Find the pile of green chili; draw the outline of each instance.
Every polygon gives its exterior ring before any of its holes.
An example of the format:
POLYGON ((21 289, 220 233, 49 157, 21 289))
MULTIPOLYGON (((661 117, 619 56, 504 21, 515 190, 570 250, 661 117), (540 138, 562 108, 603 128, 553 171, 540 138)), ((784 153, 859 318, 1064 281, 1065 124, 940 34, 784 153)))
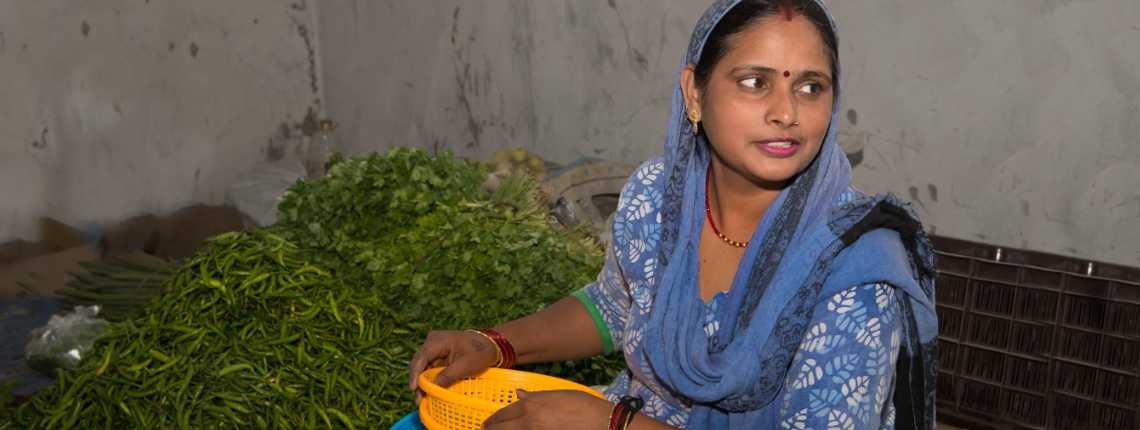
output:
MULTIPOLYGON (((434 156, 415 150, 400 149, 339 162, 326 179, 296 184, 280 206, 282 222, 267 229, 219 236, 175 271, 159 295, 134 317, 113 324, 77 368, 59 372, 59 382, 41 392, 0 422, 2 428, 385 428, 415 407, 406 385, 406 364, 429 329, 483 327, 533 312, 593 280, 601 266, 602 250, 581 231, 563 229, 552 222, 534 178, 512 176, 493 192, 479 188, 486 171, 482 166, 446 155, 434 156)), ((619 356, 529 368, 589 384, 606 383, 623 364, 619 356)))

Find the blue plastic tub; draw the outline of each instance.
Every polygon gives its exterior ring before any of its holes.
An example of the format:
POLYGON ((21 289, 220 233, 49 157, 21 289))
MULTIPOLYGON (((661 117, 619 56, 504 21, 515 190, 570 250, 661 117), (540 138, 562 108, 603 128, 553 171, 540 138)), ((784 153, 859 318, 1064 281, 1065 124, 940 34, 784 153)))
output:
POLYGON ((419 411, 409 414, 394 424, 389 430, 427 430, 423 424, 419 417, 419 411))

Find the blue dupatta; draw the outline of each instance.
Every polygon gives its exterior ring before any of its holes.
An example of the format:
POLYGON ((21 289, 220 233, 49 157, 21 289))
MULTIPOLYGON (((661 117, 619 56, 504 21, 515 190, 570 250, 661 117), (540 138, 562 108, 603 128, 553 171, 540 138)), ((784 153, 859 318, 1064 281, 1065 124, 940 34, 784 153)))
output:
MULTIPOLYGON (((756 412, 770 404, 782 390, 785 375, 810 322, 815 305, 839 291, 867 283, 888 283, 900 293, 907 341, 903 344, 896 376, 895 404, 900 428, 933 428, 934 419, 934 361, 936 354, 937 321, 933 301, 934 276, 933 253, 920 224, 909 205, 890 195, 869 196, 841 205, 835 203, 851 182, 851 167, 836 140, 840 102, 836 93, 831 123, 817 158, 782 192, 757 226, 726 301, 716 317, 722 329, 711 339, 704 334, 703 306, 697 285, 699 239, 704 219, 704 182, 710 154, 703 134, 694 137, 686 116, 679 82, 674 91, 665 151, 664 179, 655 191, 664 196, 659 219, 644 217, 627 226, 629 232, 651 232, 658 237, 645 252, 656 254, 659 277, 653 281, 651 311, 631 317, 630 327, 645 331, 645 340, 625 348, 629 364, 651 369, 661 384, 693 405, 687 428, 757 427, 763 420, 756 412)), ((718 22, 742 0, 717 0, 699 21, 681 67, 698 61, 707 38, 718 22)), ((636 235, 615 233, 615 246, 623 250, 636 235)))

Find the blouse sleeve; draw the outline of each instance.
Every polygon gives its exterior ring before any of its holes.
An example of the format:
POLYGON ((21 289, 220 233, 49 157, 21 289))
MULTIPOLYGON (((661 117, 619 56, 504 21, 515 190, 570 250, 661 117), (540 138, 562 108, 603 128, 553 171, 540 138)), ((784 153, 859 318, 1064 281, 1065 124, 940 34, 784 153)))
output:
POLYGON ((614 345, 621 345, 631 306, 631 299, 629 291, 622 275, 620 266, 617 260, 612 244, 607 251, 605 259, 605 264, 596 281, 575 292, 574 296, 583 304, 591 316, 597 328, 603 344, 603 354, 609 354, 615 350, 614 345))
POLYGON ((894 429, 894 408, 892 403, 894 374, 902 333, 898 318, 898 306, 893 287, 885 284, 867 284, 842 291, 816 307, 813 319, 788 372, 780 413, 781 429, 894 429))

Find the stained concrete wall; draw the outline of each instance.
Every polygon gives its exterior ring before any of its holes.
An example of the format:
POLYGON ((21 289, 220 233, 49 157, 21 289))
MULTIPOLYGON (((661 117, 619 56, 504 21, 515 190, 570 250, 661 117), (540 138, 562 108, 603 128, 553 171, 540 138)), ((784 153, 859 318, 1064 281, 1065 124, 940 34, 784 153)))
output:
MULTIPOLYGON (((1012 2, 924 0, 831 1, 841 24, 841 51, 846 69, 843 142, 857 154, 856 184, 866 191, 891 191, 913 200, 930 228, 938 234, 1140 266, 1140 104, 1140 1, 1027 0, 1012 2)), ((559 162, 592 155, 635 163, 660 152, 674 74, 693 24, 707 2, 684 0, 439 0, 418 3, 399 0, 347 0, 322 4, 320 14, 329 111, 343 123, 338 133, 348 151, 365 152, 401 145, 451 149, 463 155, 484 155, 505 146, 523 146, 559 162)))
MULTIPOLYGON (((342 125, 336 136, 347 151, 358 153, 405 145, 483 156, 503 147, 523 146, 559 162, 590 155, 635 163, 659 152, 676 64, 704 2, 681 0, 433 0, 345 0, 312 4, 268 0, 175 2, 158 0, 93 2, 0 0, 0 239, 33 238, 35 217, 46 214, 74 224, 112 220, 141 212, 161 212, 196 202, 219 203, 233 177, 258 161, 286 156, 325 106, 342 125)), ((892 191, 913 200, 931 228, 940 234, 1140 266, 1140 125, 1140 4, 1132 0, 983 2, 920 0, 832 1, 840 23, 845 72, 844 145, 857 152, 856 184, 867 191, 892 191)))
POLYGON ((856 171, 858 183, 869 189, 890 190, 911 199, 940 234, 1140 266, 1140 25, 1140 2, 1129 0, 1076 1, 1042 0, 999 2, 881 0, 873 6, 852 2, 833 2, 845 25, 843 52, 846 57, 849 118, 844 129, 849 140, 865 142, 865 161, 856 171))
POLYGON ((164 212, 192 203, 222 203, 225 187, 240 173, 261 160, 285 156, 301 131, 303 120, 321 113, 315 11, 305 1, 255 0, 130 0, 86 1, 50 0, 34 1, 0 0, 0 242, 15 238, 35 239, 35 218, 46 214, 76 225, 120 219, 141 212, 164 212))
POLYGON ((320 12, 330 113, 342 122, 338 134, 351 151, 367 151, 397 145, 448 148, 464 155, 485 155, 507 146, 528 147, 553 160, 570 160, 584 155, 626 160, 642 160, 658 152, 671 89, 689 29, 704 6, 690 0, 627 0, 436 0, 429 2, 350 0, 323 4, 320 12))

